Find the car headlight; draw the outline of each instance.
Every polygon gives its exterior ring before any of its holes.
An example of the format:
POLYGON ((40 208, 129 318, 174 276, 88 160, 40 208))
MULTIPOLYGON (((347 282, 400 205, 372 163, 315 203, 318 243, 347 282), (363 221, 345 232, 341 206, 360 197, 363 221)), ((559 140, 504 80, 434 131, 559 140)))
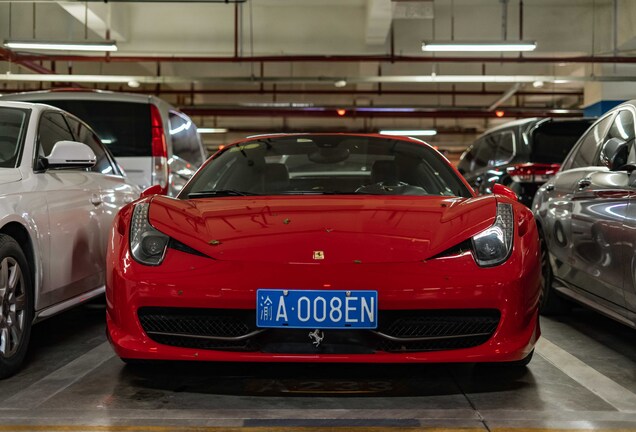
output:
POLYGON ((489 228, 473 237, 472 241, 475 260, 479 266, 485 267, 494 266, 502 263, 508 259, 512 248, 514 233, 514 222, 512 205, 508 204, 498 203, 495 223, 489 228))
POLYGON ((130 249, 135 260, 142 264, 155 266, 161 264, 164 258, 169 241, 169 237, 152 227, 148 220, 149 203, 140 203, 134 206, 130 229, 130 249))

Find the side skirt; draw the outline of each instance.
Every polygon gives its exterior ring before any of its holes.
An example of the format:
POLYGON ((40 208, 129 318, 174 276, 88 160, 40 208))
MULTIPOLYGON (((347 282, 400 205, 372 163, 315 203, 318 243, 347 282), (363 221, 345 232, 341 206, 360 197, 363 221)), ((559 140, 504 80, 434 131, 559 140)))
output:
POLYGON ((35 312, 34 323, 41 321, 92 299, 104 293, 105 291, 105 286, 103 285, 95 289, 81 294, 72 298, 35 312))

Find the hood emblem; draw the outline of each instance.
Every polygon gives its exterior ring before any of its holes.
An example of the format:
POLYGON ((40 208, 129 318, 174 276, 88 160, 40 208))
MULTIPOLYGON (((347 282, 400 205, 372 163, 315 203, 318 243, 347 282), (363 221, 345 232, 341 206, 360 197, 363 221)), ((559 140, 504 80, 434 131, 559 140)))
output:
POLYGON ((312 344, 317 348, 319 347, 324 338, 324 332, 323 332, 318 329, 316 329, 312 332, 308 332, 308 337, 312 340, 312 344))
POLYGON ((313 251, 313 259, 316 260, 323 260, 324 258, 324 251, 313 251))

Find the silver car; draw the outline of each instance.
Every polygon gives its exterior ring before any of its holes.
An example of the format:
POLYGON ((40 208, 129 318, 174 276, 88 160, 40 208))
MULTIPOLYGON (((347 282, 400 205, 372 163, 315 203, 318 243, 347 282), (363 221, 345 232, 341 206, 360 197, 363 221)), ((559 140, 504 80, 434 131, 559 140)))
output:
POLYGON ((104 147, 90 127, 76 117, 51 106, 18 102, 0 102, 0 378, 10 375, 18 369, 26 353, 32 324, 94 297, 104 292, 106 251, 113 218, 120 208, 138 197, 139 187, 128 182, 108 150, 104 147))
POLYGON ((579 140, 566 158, 559 172, 538 190, 532 206, 541 233, 544 287, 540 310, 545 314, 565 312, 568 305, 566 299, 574 300, 636 329, 636 159, 635 136, 636 101, 630 101, 615 108, 596 121, 579 140))
POLYGON ((85 121, 94 129, 102 141, 111 151, 126 172, 127 176, 142 189, 158 184, 162 186, 162 193, 173 196, 177 194, 205 159, 207 155, 193 121, 189 117, 161 99, 153 96, 96 90, 76 89, 56 89, 56 90, 19 93, 2 96, 1 100, 11 100, 44 103, 55 106, 73 114, 85 121))

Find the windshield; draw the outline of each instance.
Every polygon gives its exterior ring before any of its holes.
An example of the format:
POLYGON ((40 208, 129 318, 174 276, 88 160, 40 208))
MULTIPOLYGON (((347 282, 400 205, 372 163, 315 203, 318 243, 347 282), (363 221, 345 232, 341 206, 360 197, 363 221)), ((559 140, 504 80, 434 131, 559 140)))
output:
POLYGON ((17 166, 21 152, 23 138, 26 133, 28 110, 16 108, 0 107, 0 168, 14 168, 17 166))
POLYGON ((470 192, 443 158, 431 148, 421 144, 386 138, 346 135, 294 135, 274 138, 263 138, 229 147, 199 171, 179 195, 181 199, 211 196, 259 195, 344 194, 400 195, 435 195, 471 197, 470 192))

